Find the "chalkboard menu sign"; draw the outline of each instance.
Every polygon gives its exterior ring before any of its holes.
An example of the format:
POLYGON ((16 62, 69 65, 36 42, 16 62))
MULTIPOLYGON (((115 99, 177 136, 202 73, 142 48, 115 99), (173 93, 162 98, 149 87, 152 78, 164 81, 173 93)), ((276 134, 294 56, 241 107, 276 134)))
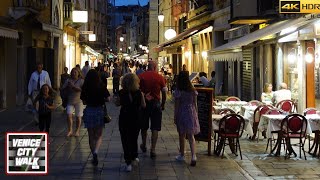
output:
POLYGON ((198 116, 200 127, 200 133, 195 136, 196 141, 203 141, 208 142, 208 153, 210 156, 211 152, 211 143, 212 137, 211 139, 212 129, 212 104, 214 88, 196 88, 197 93, 198 91, 197 102, 198 112, 198 116))

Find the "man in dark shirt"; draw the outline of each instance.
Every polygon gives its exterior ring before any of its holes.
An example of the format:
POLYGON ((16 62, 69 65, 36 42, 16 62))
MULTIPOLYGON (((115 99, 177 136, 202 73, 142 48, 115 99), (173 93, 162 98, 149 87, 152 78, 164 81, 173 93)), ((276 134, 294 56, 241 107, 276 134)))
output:
POLYGON ((61 79, 60 86, 61 88, 69 77, 70 79, 70 74, 68 74, 68 68, 66 67, 64 68, 64 72, 65 73, 61 74, 61 79))
POLYGON ((140 81, 140 85, 141 91, 145 94, 146 104, 146 108, 144 112, 141 129, 142 143, 140 147, 143 152, 146 152, 146 147, 147 131, 149 128, 149 118, 151 123, 150 128, 152 132, 151 144, 150 157, 155 159, 156 155, 155 151, 158 135, 158 131, 161 131, 162 111, 165 105, 167 88, 164 78, 158 74, 157 69, 156 63, 150 60, 148 66, 148 71, 145 72, 139 75, 140 81), (160 92, 162 92, 162 100, 160 97, 160 92), (159 103, 161 99, 161 104, 159 103))

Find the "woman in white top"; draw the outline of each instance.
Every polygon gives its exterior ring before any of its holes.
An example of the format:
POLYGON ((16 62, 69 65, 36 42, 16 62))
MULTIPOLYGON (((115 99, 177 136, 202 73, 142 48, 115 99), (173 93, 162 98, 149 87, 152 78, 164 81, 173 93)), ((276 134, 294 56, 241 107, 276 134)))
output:
POLYGON ((264 91, 261 96, 261 101, 266 104, 272 104, 272 100, 274 95, 274 92, 272 90, 273 87, 272 84, 268 83, 267 82, 264 86, 264 91))
POLYGON ((67 97, 68 95, 67 102, 67 109, 66 107, 68 118, 68 131, 67 135, 68 137, 74 135, 75 136, 79 136, 81 124, 81 119, 83 115, 83 103, 80 97, 84 81, 82 78, 81 73, 78 69, 74 68, 73 68, 71 72, 71 78, 68 79, 64 84, 62 88, 63 89, 67 88, 67 97), (73 130, 73 122, 72 118, 73 112, 75 112, 76 120, 76 130, 73 135, 72 128, 73 130))

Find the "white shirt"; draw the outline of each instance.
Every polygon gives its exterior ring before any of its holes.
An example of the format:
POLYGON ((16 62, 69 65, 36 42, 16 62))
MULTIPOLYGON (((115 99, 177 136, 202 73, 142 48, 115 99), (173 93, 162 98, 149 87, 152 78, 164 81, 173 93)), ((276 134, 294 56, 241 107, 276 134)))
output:
MULTIPOLYGON (((28 94, 31 95, 33 91, 37 91, 38 90, 37 88, 39 75, 38 71, 34 71, 31 75, 28 86, 28 94)), ((51 88, 51 83, 49 75, 47 71, 43 70, 42 69, 40 76, 40 89, 44 84, 48 84, 51 88)))
POLYGON ((291 91, 287 89, 280 89, 282 90, 275 91, 273 95, 274 100, 275 98, 275 103, 278 103, 284 100, 291 100, 291 91))
POLYGON ((90 69, 91 69, 90 66, 84 66, 82 69, 82 73, 83 77, 86 77, 87 74, 90 69))
POLYGON ((205 76, 201 76, 200 79, 201 82, 204 86, 208 86, 209 85, 209 81, 205 76))

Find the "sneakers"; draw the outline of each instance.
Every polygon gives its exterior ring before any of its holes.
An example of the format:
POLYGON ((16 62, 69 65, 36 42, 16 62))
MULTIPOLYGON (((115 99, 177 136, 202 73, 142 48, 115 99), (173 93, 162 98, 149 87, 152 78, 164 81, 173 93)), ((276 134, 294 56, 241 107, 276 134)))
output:
POLYGON ((145 153, 147 150, 145 145, 141 144, 140 143, 140 148, 143 153, 145 153))
POLYGON ((135 158, 134 161, 135 162, 138 164, 139 162, 139 158, 135 158))
POLYGON ((131 172, 132 170, 132 165, 131 164, 126 166, 126 170, 127 172, 131 172))
POLYGON ((185 161, 185 157, 182 155, 180 154, 174 158, 178 161, 185 161))
POLYGON ((190 166, 194 166, 192 167, 196 166, 196 160, 191 160, 190 166))
POLYGON ((190 166, 196 166, 197 157, 195 156, 193 157, 192 157, 191 161, 190 166))
POLYGON ((95 167, 96 166, 98 165, 98 161, 97 154, 95 153, 93 153, 93 158, 92 163, 95 167))
POLYGON ((139 158, 134 158, 136 159, 132 160, 132 165, 137 166, 139 163, 139 158))
POLYGON ((155 159, 156 157, 156 153, 154 152, 150 152, 150 157, 151 159, 155 159))

